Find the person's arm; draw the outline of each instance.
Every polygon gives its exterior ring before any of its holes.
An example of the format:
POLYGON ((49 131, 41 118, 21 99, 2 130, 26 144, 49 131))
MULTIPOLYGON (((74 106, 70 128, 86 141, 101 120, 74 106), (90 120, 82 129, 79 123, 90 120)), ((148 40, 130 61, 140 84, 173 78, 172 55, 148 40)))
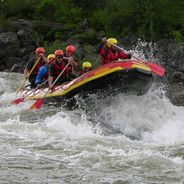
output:
POLYGON ((71 55, 70 57, 63 57, 63 60, 66 62, 71 63, 69 64, 75 67, 79 66, 78 65, 78 64, 71 55))
POLYGON ((127 59, 131 59, 131 55, 132 57, 131 53, 125 53, 124 51, 120 50, 118 50, 118 54, 120 59, 122 58, 127 59))
POLYGON ((97 54, 100 54, 101 56, 101 50, 106 47, 107 39, 107 37, 104 37, 103 36, 102 41, 98 46, 96 50, 97 54))
POLYGON ((45 63, 49 63, 49 60, 43 55, 45 54, 42 54, 40 55, 42 59, 44 62, 45 63))
POLYGON ((49 76, 48 80, 49 88, 53 87, 52 86, 53 81, 53 77, 51 76, 49 76))
POLYGON ((29 60, 24 70, 24 76, 27 80, 29 77, 29 73, 34 65, 34 62, 35 58, 31 58, 33 59, 29 60))
POLYGON ((51 63, 49 67, 49 75, 48 80, 49 88, 53 87, 52 86, 53 81, 54 77, 54 65, 51 63))
POLYGON ((72 72, 71 70, 72 74, 76 75, 74 74, 76 74, 75 69, 76 66, 77 68, 78 64, 73 58, 74 57, 68 57, 68 62, 71 66, 72 70, 71 68, 72 72))
POLYGON ((73 65, 74 67, 78 67, 78 63, 73 59, 73 65))
POLYGON ((24 70, 24 75, 25 79, 28 79, 29 77, 29 73, 26 67, 24 70))

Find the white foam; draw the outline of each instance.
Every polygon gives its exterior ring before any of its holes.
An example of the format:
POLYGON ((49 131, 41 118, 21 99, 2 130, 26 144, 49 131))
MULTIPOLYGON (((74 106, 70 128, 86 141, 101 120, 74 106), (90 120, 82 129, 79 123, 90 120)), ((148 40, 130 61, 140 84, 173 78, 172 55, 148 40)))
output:
POLYGON ((169 145, 179 144, 183 142, 184 142, 184 126, 183 122, 179 121, 168 121, 162 126, 150 133, 145 133, 144 137, 144 141, 152 142, 162 145, 160 144, 169 145))
POLYGON ((47 127, 54 129, 59 131, 61 135, 73 138, 79 139, 83 137, 91 137, 95 136, 95 134, 92 127, 91 123, 85 119, 81 118, 79 122, 76 124, 73 123, 71 119, 71 118, 68 113, 62 112, 60 112, 51 117, 46 118, 45 123, 47 127))
POLYGON ((106 99, 97 99, 93 98, 95 106, 93 106, 93 114, 97 114, 97 121, 101 116, 100 120, 101 122, 109 125, 115 129, 121 130, 123 134, 133 137, 142 138, 146 141, 150 141, 156 142, 155 141, 160 134, 160 140, 164 141, 164 137, 168 139, 172 136, 168 142, 173 143, 183 139, 183 127, 182 123, 184 120, 183 112, 184 114, 184 107, 178 107, 173 105, 164 95, 162 89, 158 89, 149 92, 149 93, 143 96, 137 96, 120 94, 114 97, 109 97, 106 99))

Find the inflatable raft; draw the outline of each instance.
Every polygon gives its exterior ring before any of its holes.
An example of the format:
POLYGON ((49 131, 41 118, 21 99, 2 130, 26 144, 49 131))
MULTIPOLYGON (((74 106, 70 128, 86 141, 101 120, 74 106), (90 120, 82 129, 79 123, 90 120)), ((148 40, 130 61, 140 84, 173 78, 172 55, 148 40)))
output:
POLYGON ((90 92, 88 93, 95 92, 101 90, 107 91, 108 88, 112 93, 112 90, 117 91, 128 93, 135 93, 139 95, 143 95, 149 90, 152 85, 154 81, 154 76, 163 76, 165 71, 163 68, 153 62, 151 66, 150 63, 144 63, 134 60, 126 60, 122 62, 119 61, 110 63, 98 67, 78 77, 71 81, 55 87, 53 90, 48 93, 49 88, 33 89, 26 89, 20 92, 21 96, 25 97, 27 99, 33 100, 41 98, 62 97, 70 98, 77 94, 85 92, 90 92))

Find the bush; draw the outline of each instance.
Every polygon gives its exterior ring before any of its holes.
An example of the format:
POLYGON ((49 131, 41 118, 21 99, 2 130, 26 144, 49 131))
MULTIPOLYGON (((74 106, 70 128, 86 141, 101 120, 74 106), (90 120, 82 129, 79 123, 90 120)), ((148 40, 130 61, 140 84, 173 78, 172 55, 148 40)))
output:
POLYGON ((182 36, 181 32, 179 31, 173 31, 172 34, 174 38, 176 41, 177 42, 181 42, 183 37, 182 36))
POLYGON ((47 54, 51 54, 55 52, 55 50, 61 49, 62 50, 65 52, 66 45, 65 42, 63 42, 59 40, 56 40, 52 43, 48 43, 46 40, 44 43, 44 47, 46 48, 47 54))

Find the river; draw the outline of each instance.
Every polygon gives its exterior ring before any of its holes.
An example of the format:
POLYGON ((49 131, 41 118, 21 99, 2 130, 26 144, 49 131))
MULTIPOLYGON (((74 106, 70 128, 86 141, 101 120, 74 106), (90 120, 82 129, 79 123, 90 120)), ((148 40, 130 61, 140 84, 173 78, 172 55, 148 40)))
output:
POLYGON ((22 75, 14 73, 9 73, 1 72, 0 77, 0 165, 0 183, 5 184, 13 183, 40 184, 115 184, 135 184, 139 183, 148 184, 180 184, 184 183, 184 107, 174 106, 165 96, 162 88, 153 88, 145 95, 139 96, 120 94, 103 98, 98 97, 98 95, 90 95, 88 101, 78 98, 79 107, 73 110, 53 104, 44 104, 42 109, 38 110, 28 110, 34 101, 26 101, 17 106, 10 103, 13 99, 17 98, 15 92, 23 79, 22 75), (79 106, 83 103, 83 107, 79 106))

